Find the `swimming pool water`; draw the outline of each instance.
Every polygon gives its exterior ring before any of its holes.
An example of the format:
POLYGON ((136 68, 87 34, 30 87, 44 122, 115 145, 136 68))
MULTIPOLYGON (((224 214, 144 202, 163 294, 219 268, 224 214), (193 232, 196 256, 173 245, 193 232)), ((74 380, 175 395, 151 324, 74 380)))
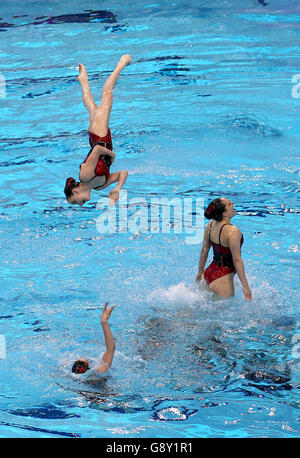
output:
POLYGON ((298 204, 299 174, 299 98, 292 97, 292 76, 299 73, 300 8, 296 1, 270 0, 266 6, 257 1, 212 1, 208 4, 194 0, 173 2, 124 1, 20 2, 18 10, 13 2, 3 0, 1 8, 0 33, 0 71, 5 81, 0 97, 1 190, 1 268, 0 334, 5 337, 6 355, 1 360, 0 395, 0 437, 299 437, 299 428, 299 253, 298 204), (186 243, 186 233, 176 233, 174 219, 170 233, 154 232, 100 234, 97 230, 97 200, 107 194, 103 190, 81 209, 67 205, 62 190, 67 176, 77 176, 78 167, 88 150, 87 126, 88 116, 82 104, 76 68, 79 61, 87 65, 92 91, 99 102, 103 82, 123 53, 133 54, 132 64, 122 72, 115 90, 110 124, 117 160, 114 170, 125 168, 130 172, 125 188, 129 199, 173 198, 211 199, 222 194, 233 200, 238 211, 234 221, 244 234, 243 257, 254 301, 245 303, 238 280, 234 300, 214 302, 208 294, 197 289, 194 284, 201 245, 186 243), (105 348, 100 326, 100 306, 107 300, 116 306, 110 321, 117 347, 112 369, 99 386, 87 385, 69 373, 72 363, 79 355, 97 359, 105 348))

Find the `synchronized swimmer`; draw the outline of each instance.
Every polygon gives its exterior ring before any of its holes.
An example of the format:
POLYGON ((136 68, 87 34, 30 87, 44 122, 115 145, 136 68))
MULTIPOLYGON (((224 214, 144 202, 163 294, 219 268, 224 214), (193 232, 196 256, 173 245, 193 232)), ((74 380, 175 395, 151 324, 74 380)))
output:
POLYGON ((211 202, 205 211, 204 216, 208 219, 213 219, 207 225, 205 230, 199 264, 199 269, 196 281, 204 280, 211 290, 217 295, 224 298, 229 298, 234 296, 234 274, 237 273, 242 284, 245 299, 251 300, 252 296, 244 270, 244 265, 241 256, 241 247, 244 240, 243 235, 236 226, 231 224, 231 220, 235 215, 234 203, 225 198, 217 198, 211 202), (209 251, 213 246, 213 261, 204 271, 209 251))
MULTIPOLYGON (((104 306, 101 317, 101 323, 105 339, 106 349, 103 355, 99 366, 95 367, 94 371, 98 373, 106 373, 111 366, 115 351, 115 341, 112 334, 108 321, 114 308, 114 306, 107 308, 108 304, 107 302, 104 306)), ((90 362, 86 357, 82 357, 75 361, 72 367, 72 372, 78 374, 83 374, 88 370, 93 369, 90 362)))
POLYGON ((89 141, 91 148, 86 158, 80 166, 79 177, 79 183, 72 177, 67 178, 64 190, 67 200, 70 204, 81 206, 91 198, 91 190, 101 190, 118 181, 117 187, 109 193, 109 198, 116 202, 119 197, 119 193, 123 186, 128 176, 128 171, 124 170, 118 172, 110 173, 110 166, 115 159, 116 155, 113 151, 111 132, 109 126, 109 119, 113 101, 113 89, 121 72, 131 61, 131 55, 123 55, 115 68, 103 86, 101 102, 98 107, 96 104, 90 90, 89 85, 88 75, 84 65, 79 64, 79 73, 78 80, 81 85, 83 102, 89 114, 89 126, 88 131, 89 137, 89 141))

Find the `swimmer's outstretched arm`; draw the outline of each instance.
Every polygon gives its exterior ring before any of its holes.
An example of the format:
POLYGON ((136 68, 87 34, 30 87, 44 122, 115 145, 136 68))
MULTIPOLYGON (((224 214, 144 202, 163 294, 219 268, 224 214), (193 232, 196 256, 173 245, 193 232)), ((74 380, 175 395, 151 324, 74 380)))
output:
POLYGON ((105 339, 106 346, 106 350, 103 355, 100 366, 96 368, 96 372, 104 373, 108 371, 111 366, 114 355, 115 349, 115 343, 110 327, 108 323, 108 319, 110 318, 111 313, 114 308, 114 306, 107 308, 108 303, 105 303, 103 311, 101 317, 101 323, 105 339))
POLYGON ((198 273, 196 279, 196 281, 200 281, 204 272, 205 267, 208 256, 209 251, 211 247, 211 244, 209 238, 209 223, 206 227, 204 234, 201 252, 200 255, 198 273))
POLYGON ((109 198, 113 200, 115 203, 119 199, 119 195, 120 191, 125 183, 128 175, 128 171, 126 170, 120 170, 122 171, 112 173, 109 177, 104 187, 103 188, 107 187, 108 186, 113 183, 118 182, 118 184, 115 189, 112 190, 109 194, 109 198))

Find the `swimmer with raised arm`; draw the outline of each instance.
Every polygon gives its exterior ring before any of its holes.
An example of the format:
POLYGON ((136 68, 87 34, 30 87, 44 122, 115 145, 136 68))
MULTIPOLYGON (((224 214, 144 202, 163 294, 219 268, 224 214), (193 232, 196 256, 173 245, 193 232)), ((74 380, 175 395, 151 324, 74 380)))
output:
MULTIPOLYGON (((115 343, 108 321, 114 308, 114 306, 107 308, 108 303, 105 303, 103 311, 101 317, 101 323, 105 339, 106 349, 103 355, 99 366, 94 368, 95 371, 99 373, 106 373, 111 366, 113 359, 115 351, 115 343)), ((91 368, 91 363, 85 358, 81 358, 74 362, 72 369, 72 373, 82 374, 91 368)))
POLYGON ((217 198, 211 202, 205 211, 204 216, 208 219, 213 220, 206 226, 199 263, 199 269, 196 281, 200 281, 203 277, 205 282, 216 295, 226 298, 234 297, 234 275, 237 274, 242 284, 245 299, 250 301, 252 297, 244 269, 244 265, 241 256, 241 247, 243 243, 243 235, 237 227, 231 224, 231 220, 235 215, 234 203, 226 198, 217 198), (212 263, 205 269, 208 253, 212 246, 214 255, 212 263))
POLYGON ((128 171, 124 170, 118 172, 110 173, 110 166, 115 159, 116 155, 113 151, 111 132, 109 126, 109 120, 113 99, 113 89, 121 72, 131 61, 131 55, 123 55, 114 70, 105 82, 102 92, 102 98, 99 106, 97 106, 91 93, 89 86, 88 74, 83 64, 79 64, 79 73, 78 80, 81 85, 83 102, 89 113, 89 126, 88 131, 89 137, 89 141, 91 148, 86 158, 80 166, 79 177, 78 183, 74 178, 70 177, 66 180, 64 191, 69 204, 81 206, 91 198, 91 190, 101 190, 114 183, 118 183, 116 187, 109 194, 109 198, 116 202, 119 197, 119 193, 123 186, 128 176, 128 171))

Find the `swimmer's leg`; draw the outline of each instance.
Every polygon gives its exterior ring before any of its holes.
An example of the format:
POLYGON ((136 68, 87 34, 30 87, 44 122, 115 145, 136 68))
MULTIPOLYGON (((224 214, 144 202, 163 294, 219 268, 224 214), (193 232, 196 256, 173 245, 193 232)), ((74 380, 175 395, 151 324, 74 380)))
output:
POLYGON ((234 274, 230 273, 218 279, 217 279, 210 283, 210 289, 218 296, 225 298, 229 298, 234 296, 234 282, 233 284, 234 274))
POLYGON ((101 101, 99 105, 93 113, 93 117, 90 122, 89 131, 101 137, 106 136, 108 130, 109 124, 109 119, 113 101, 113 90, 119 76, 122 70, 130 63, 131 59, 131 55, 124 55, 120 60, 116 66, 115 70, 111 74, 106 81, 103 87, 101 101))
POLYGON ((209 284, 208 285, 205 279, 204 280, 204 275, 202 275, 201 282, 199 285, 199 287, 202 291, 209 292, 211 295, 212 293, 212 300, 217 301, 221 300, 223 297, 214 292, 212 288, 211 288, 209 284))
POLYGON ((97 107, 97 106, 91 93, 89 85, 88 75, 85 67, 83 64, 79 64, 79 74, 78 78, 77 78, 81 85, 83 102, 90 115, 90 123, 93 118, 94 118, 97 107))

